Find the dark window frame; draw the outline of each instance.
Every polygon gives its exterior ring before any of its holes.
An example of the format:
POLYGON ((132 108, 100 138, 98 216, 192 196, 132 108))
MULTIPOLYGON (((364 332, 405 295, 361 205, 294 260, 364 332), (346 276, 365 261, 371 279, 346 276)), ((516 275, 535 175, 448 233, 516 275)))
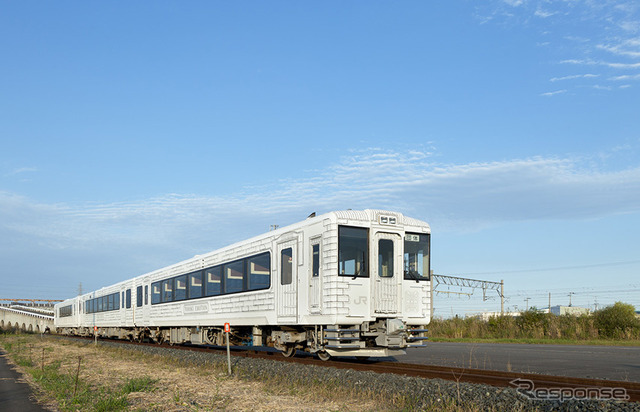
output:
POLYGON ((431 238, 430 233, 418 233, 406 232, 403 241, 405 245, 403 252, 403 280, 424 281, 431 281, 431 265, 430 261, 431 253, 431 238), (406 238, 407 235, 411 235, 426 236, 426 243, 427 255, 426 259, 427 269, 427 273, 422 275, 421 277, 417 278, 409 274, 405 270, 406 265, 405 256, 407 255, 406 246, 407 241, 406 238))
POLYGON ((203 299, 219 296, 263 291, 272 288, 271 257, 271 251, 268 250, 264 252, 209 267, 199 271, 179 275, 159 280, 155 282, 151 283, 151 305, 176 302, 183 302, 188 300, 203 299), (269 265, 268 286, 254 289, 249 289, 250 285, 249 274, 249 262, 253 259, 261 257, 262 255, 266 255, 269 265), (237 264, 242 264, 242 284, 241 289, 228 292, 227 289, 226 268, 237 264), (202 296, 194 297, 190 297, 190 275, 199 273, 202 277, 202 296), (175 279, 186 275, 187 287, 187 299, 175 300, 175 279), (209 283, 209 271, 219 270, 220 276, 220 292, 216 294, 210 294, 209 283), (172 290, 172 294, 171 299, 165 300, 164 289, 164 285, 167 281, 171 282, 172 290), (159 301, 154 301, 154 296, 153 289, 155 285, 160 285, 160 297, 159 301))
POLYGON ((369 259, 371 251, 370 250, 370 229, 367 227, 350 226, 344 225, 338 225, 338 275, 343 277, 360 278, 369 278, 370 276, 369 259), (356 274, 340 273, 341 251, 342 253, 341 244, 342 234, 340 233, 344 230, 357 230, 366 231, 366 247, 364 259, 364 269, 356 274))
POLYGON ((280 257, 280 285, 288 285, 292 284, 293 280, 293 247, 289 247, 281 250, 280 257), (292 261, 286 265, 284 264, 285 256, 292 261), (285 254, 286 251, 290 251, 290 254, 285 254), (286 267, 289 270, 285 271, 286 267))

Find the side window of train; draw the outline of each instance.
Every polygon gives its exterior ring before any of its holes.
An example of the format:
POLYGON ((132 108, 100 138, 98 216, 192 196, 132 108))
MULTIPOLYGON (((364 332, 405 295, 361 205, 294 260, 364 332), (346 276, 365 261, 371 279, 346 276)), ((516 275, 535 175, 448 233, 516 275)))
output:
POLYGON ((244 277, 245 273, 244 266, 244 260, 239 260, 224 265, 224 275, 225 273, 224 282, 225 282, 224 289, 225 293, 230 293, 239 292, 243 290, 244 286, 244 277))
POLYGON ((136 290, 136 305, 137 307, 141 307, 143 304, 143 299, 142 301, 143 293, 143 288, 142 286, 138 286, 136 290))
POLYGON ((198 298, 203 296, 202 272, 196 272, 188 275, 189 298, 198 298))
POLYGON ((293 258, 292 248, 286 248, 281 251, 281 265, 280 263, 281 271, 281 285, 288 285, 292 283, 293 261, 292 256, 293 258))
POLYGON ((126 292, 125 296, 126 298, 126 308, 129 309, 131 308, 131 289, 127 289, 126 292))
POLYGON ((161 302, 161 282, 153 282, 151 286, 151 305, 156 304, 161 302))
POLYGON ((248 286, 247 290, 253 290, 266 289, 270 287, 270 253, 264 253, 248 259, 247 267, 248 271, 248 286))
POLYGON ((173 280, 175 279, 171 278, 173 279, 167 279, 163 281, 162 282, 162 302, 171 302, 173 299, 173 280))
POLYGON ((121 303, 122 303, 121 307, 124 308, 125 306, 125 293, 126 292, 122 291, 122 296, 121 303))
POLYGON ((183 300, 187 299, 187 275, 183 275, 175 278, 175 288, 173 300, 176 301, 183 300))
POLYGON ((147 305, 148 305, 148 285, 145 285, 144 288, 144 304, 147 305))
POLYGON ((210 268, 206 270, 206 296, 213 296, 218 295, 222 293, 222 285, 221 266, 215 266, 217 267, 210 268))
POLYGON ((320 245, 318 244, 313 244, 312 247, 312 277, 319 277, 320 269, 320 245))

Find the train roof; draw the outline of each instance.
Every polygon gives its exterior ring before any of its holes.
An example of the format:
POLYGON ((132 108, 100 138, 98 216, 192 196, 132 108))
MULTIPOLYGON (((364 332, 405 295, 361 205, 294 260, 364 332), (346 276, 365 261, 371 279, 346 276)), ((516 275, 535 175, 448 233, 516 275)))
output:
MULTIPOLYGON (((356 222, 368 223, 379 221, 381 216, 394 217, 405 227, 410 227, 425 233, 430 233, 430 227, 427 222, 417 219, 404 216, 402 213, 384 210, 370 209, 363 210, 354 210, 332 211, 316 216, 314 212, 306 219, 235 243, 203 254, 199 254, 174 264, 145 273, 99 289, 82 295, 84 298, 96 294, 106 289, 116 288, 124 283, 128 283, 135 279, 154 275, 154 274, 187 264, 197 259, 231 250, 245 243, 251 243, 272 237, 276 237, 328 219, 340 223, 358 224, 356 222)), ((76 298, 71 298, 55 306, 63 304, 76 298)))

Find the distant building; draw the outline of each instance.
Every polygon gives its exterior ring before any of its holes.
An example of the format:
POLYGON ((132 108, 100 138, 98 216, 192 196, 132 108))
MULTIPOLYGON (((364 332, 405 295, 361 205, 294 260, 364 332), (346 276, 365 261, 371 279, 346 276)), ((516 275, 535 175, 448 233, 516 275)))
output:
POLYGON ((573 306, 552 306, 551 309, 551 313, 555 315, 572 315, 576 316, 583 315, 588 315, 590 312, 590 310, 586 308, 573 306))
POLYGON ((494 317, 507 316, 511 316, 516 317, 521 315, 521 312, 503 312, 505 313, 497 312, 486 312, 482 313, 473 315, 469 315, 469 317, 475 317, 480 319, 486 322, 489 321, 490 318, 494 317))

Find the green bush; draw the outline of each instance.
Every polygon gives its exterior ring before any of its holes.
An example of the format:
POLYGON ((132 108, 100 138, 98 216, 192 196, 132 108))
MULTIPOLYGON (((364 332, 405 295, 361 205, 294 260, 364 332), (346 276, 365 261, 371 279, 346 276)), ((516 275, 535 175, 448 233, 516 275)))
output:
POLYGON ((434 338, 498 339, 542 339, 585 340, 608 339, 622 340, 629 339, 640 339, 640 320, 636 319, 634 306, 618 302, 616 304, 596 312, 591 315, 586 314, 578 316, 566 314, 558 316, 540 312, 535 308, 530 309, 517 316, 504 315, 492 317, 487 322, 475 317, 467 318, 433 319, 429 326, 429 335, 434 338))
POLYGON ((595 320, 595 324, 601 337, 620 339, 637 338, 640 333, 640 321, 636 318, 634 306, 620 302, 616 302, 615 304, 595 312, 594 316, 595 320))

